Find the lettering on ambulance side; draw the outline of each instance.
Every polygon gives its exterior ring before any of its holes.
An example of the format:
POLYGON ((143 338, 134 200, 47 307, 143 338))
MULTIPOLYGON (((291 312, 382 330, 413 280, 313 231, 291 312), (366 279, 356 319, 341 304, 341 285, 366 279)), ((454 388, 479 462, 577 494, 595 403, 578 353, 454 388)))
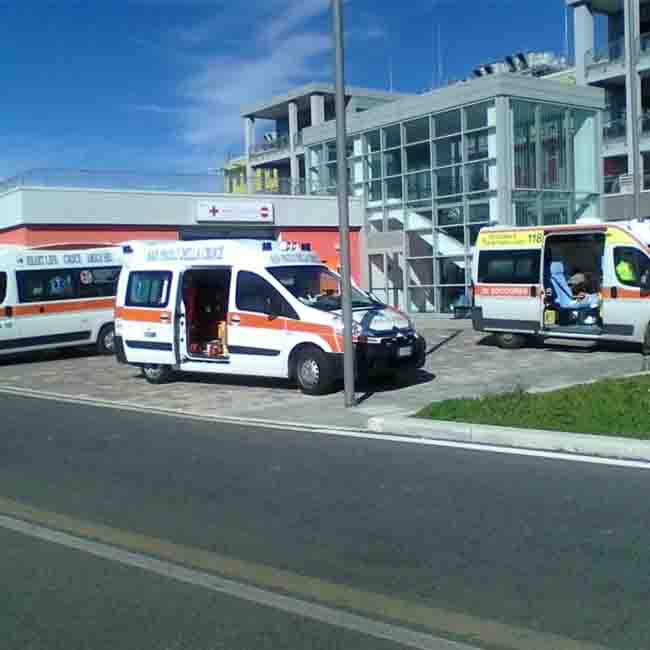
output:
POLYGON ((517 285, 511 286, 499 285, 495 286, 491 285, 477 285, 474 290, 476 296, 491 297, 516 298, 531 298, 531 287, 535 287, 537 285, 517 285))
POLYGON ((523 230, 501 231, 482 231, 479 236, 478 241, 478 248, 483 249, 506 248, 541 248, 544 243, 544 229, 521 229, 523 230))

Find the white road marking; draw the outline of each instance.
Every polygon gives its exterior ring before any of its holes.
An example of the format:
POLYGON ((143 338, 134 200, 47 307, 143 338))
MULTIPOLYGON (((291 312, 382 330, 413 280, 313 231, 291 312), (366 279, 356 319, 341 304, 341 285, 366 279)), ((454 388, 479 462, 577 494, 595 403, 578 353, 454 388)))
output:
POLYGON ((35 538, 54 543, 124 565, 138 568, 159 575, 260 605, 321 622, 336 627, 387 640, 421 650, 480 650, 476 646, 450 641, 403 627, 380 622, 344 611, 298 599, 187 568, 138 553, 131 552, 98 542, 92 541, 6 516, 0 514, 0 527, 35 538))
POLYGON ((609 458, 540 450, 499 446, 487 444, 471 443, 424 438, 415 436, 375 433, 362 429, 355 429, 333 426, 311 425, 298 422, 270 420, 218 415, 213 416, 203 415, 181 410, 164 409, 120 402, 113 402, 87 397, 72 397, 68 395, 5 385, 0 387, 0 394, 8 394, 73 404, 100 407, 153 415, 188 419, 205 422, 219 422, 240 425, 258 426, 262 428, 277 430, 315 433, 334 436, 372 440, 382 442, 392 442, 512 455, 625 468, 650 470, 650 462, 609 458))

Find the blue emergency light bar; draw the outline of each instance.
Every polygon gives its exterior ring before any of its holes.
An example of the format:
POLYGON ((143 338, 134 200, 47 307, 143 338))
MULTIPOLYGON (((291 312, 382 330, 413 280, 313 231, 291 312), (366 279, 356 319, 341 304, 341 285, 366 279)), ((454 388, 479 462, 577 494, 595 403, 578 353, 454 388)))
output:
POLYGON ((272 249, 272 242, 263 242, 262 245, 262 250, 265 251, 271 251, 272 249))

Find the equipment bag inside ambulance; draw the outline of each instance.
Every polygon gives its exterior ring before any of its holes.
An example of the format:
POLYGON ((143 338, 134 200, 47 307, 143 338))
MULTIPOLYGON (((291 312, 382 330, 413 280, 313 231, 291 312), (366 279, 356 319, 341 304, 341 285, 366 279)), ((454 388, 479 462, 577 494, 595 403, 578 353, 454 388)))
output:
POLYGON ((474 298, 473 321, 475 330, 494 333, 498 344, 504 348, 518 348, 535 338, 549 338, 626 341, 640 344, 645 354, 650 354, 650 249, 644 241, 623 225, 609 224, 595 224, 526 229, 489 228, 480 232, 473 267, 474 298))

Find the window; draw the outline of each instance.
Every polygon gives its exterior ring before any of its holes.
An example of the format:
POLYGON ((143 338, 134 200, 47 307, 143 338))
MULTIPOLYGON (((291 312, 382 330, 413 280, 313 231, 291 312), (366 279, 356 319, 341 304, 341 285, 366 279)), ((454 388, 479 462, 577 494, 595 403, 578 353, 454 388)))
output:
POLYGON ((614 264, 617 278, 620 283, 628 286, 639 287, 646 289, 650 289, 650 259, 642 252, 636 248, 628 247, 617 247, 614 251, 614 264))
POLYGON ((395 150, 389 151, 384 154, 385 176, 393 176, 401 174, 402 170, 401 159, 401 152, 400 148, 395 150))
POLYGON ((524 250, 522 251, 482 251, 479 256, 478 283, 513 284, 538 284, 540 280, 541 250, 524 250))
POLYGON ((244 271, 240 271, 237 276, 236 303, 239 310, 267 314, 275 313, 275 314, 298 320, 298 316, 294 310, 273 286, 266 280, 255 273, 244 271))
POLYGON ((75 270, 58 269, 29 271, 17 271, 17 278, 20 302, 27 303, 73 299, 78 297, 75 274, 75 270))
POLYGON ((380 135, 379 131, 372 131, 365 134, 365 139, 367 152, 375 152, 380 150, 380 135))
POLYGON ((424 141, 429 139, 430 135, 429 122, 429 118, 422 118, 405 123, 405 130, 406 142, 409 143, 424 141))
POLYGON ((77 272, 79 277, 79 298, 111 297, 116 295, 117 285, 120 272, 120 267, 106 267, 102 268, 95 268, 83 269, 77 272))
POLYGON ((478 132, 466 135, 467 151, 467 160, 470 161, 483 159, 489 157, 489 136, 488 132, 478 132))
POLYGON ((440 114, 435 117, 435 136, 438 137, 461 132, 461 115, 460 110, 454 110, 440 114))
POLYGON ((465 109, 466 119, 466 126, 467 130, 472 130, 482 128, 488 126, 488 111, 491 105, 485 103, 469 106, 465 109))
POLYGON ((400 125, 396 125, 383 129, 384 143, 384 148, 389 149, 395 147, 399 147, 401 144, 401 134, 400 125))
POLYGON ((0 272, 0 304, 2 304, 6 298, 7 284, 7 274, 3 272, 0 272))
POLYGON ((431 157, 430 144, 426 142, 408 147, 405 149, 406 155, 406 163, 407 171, 417 171, 431 169, 431 157))
POLYGON ((166 307, 168 303, 170 288, 172 277, 172 273, 163 271, 141 271, 131 273, 128 283, 127 291, 126 306, 158 308, 166 307))
POLYGON ((436 164, 439 167, 461 162, 462 160, 461 138, 459 136, 438 141, 435 146, 436 164))

